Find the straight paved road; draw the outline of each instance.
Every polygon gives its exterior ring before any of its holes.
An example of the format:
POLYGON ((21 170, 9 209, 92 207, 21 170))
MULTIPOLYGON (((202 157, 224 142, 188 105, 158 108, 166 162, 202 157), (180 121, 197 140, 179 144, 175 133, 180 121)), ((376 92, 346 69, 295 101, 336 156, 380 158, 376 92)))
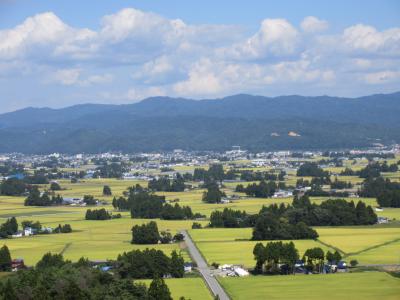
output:
POLYGON ((229 300, 228 296, 222 287, 219 283, 215 278, 216 277, 211 276, 211 272, 206 262, 193 242, 187 231, 181 231, 185 238, 185 241, 192 259, 196 262, 198 269, 215 297, 218 295, 220 300, 229 300))

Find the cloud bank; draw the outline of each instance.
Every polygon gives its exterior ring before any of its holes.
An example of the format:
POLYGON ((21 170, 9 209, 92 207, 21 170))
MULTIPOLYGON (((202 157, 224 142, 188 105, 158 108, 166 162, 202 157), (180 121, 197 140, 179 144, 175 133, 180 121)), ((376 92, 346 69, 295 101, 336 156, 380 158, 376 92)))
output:
POLYGON ((294 94, 317 95, 323 94, 355 96, 376 92, 392 92, 400 87, 400 27, 380 30, 366 24, 355 24, 338 32, 331 32, 328 22, 315 16, 306 16, 300 24, 291 24, 287 19, 264 19, 256 32, 249 34, 238 25, 188 24, 180 19, 169 19, 159 15, 130 8, 102 17, 99 29, 76 28, 66 23, 52 12, 45 12, 28 18, 13 28, 0 28, 0 88, 1 103, 6 111, 8 102, 18 101, 19 106, 63 106, 84 102, 104 102, 125 103, 139 100, 145 97, 163 95, 194 98, 217 97, 241 92, 269 95, 294 94))

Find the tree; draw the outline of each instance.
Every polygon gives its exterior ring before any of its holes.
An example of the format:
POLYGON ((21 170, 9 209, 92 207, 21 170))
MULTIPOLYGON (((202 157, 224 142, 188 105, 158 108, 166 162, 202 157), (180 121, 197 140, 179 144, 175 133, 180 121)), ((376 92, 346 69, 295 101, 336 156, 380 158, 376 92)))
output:
POLYGON ((62 254, 53 254, 49 252, 45 254, 39 262, 37 262, 36 267, 38 269, 44 269, 52 267, 60 268, 61 267, 67 263, 64 259, 62 254))
POLYGON ((3 181, 0 185, 0 193, 1 195, 14 196, 22 195, 26 190, 26 185, 24 181, 16 178, 8 178, 7 180, 3 181))
POLYGON ((106 196, 111 196, 112 194, 111 188, 107 185, 106 184, 103 188, 103 195, 106 196))
POLYGON ((154 279, 153 279, 150 285, 148 292, 148 299, 151 300, 173 300, 173 299, 170 292, 168 287, 165 283, 163 279, 162 279, 158 277, 154 279))
POLYGON ((5 271, 7 272, 11 271, 12 263, 12 261, 9 249, 7 249, 9 248, 5 245, 4 244, 2 248, 0 248, 0 271, 5 271))
POLYGON ((358 265, 358 261, 356 260, 352 260, 351 259, 350 264, 352 267, 356 267, 358 265))
POLYGON ((176 278, 182 278, 184 274, 184 261, 183 257, 176 252, 176 250, 173 250, 171 254, 171 265, 170 270, 171 276, 175 277, 176 278))
POLYGON ((108 220, 112 218, 112 215, 104 208, 100 208, 102 209, 92 209, 94 210, 88 209, 86 212, 85 219, 88 220, 108 220))
POLYGON ((83 202, 87 205, 96 205, 97 203, 97 199, 93 198, 95 197, 91 195, 84 195, 83 200, 83 202))
POLYGON ((149 222, 150 223, 140 225, 136 225, 132 227, 132 239, 131 243, 134 244, 157 244, 160 239, 160 236, 158 230, 157 223, 153 221, 149 222))
POLYGON ((3 299, 12 300, 17 300, 18 298, 16 294, 15 290, 10 280, 11 279, 7 279, 7 280, 2 292, 3 296, 3 299))
POLYGON ((202 201, 208 203, 220 203, 223 196, 226 194, 221 191, 216 183, 212 183, 208 185, 207 189, 208 190, 203 193, 202 201))
POLYGON ((192 229, 201 229, 202 228, 202 224, 197 222, 193 222, 192 227, 192 229))
POLYGON ((166 244, 171 243, 172 239, 172 236, 170 232, 165 231, 161 231, 160 234, 160 241, 162 244, 166 244))
POLYGON ((52 182, 51 182, 50 186, 50 190, 54 191, 58 191, 61 190, 61 186, 56 182, 54 181, 52 182))
POLYGON ((10 217, 12 218, 7 219, 5 223, 1 224, 0 229, 0 237, 2 238, 6 238, 11 235, 15 234, 18 230, 18 225, 17 221, 15 217, 10 217))
POLYGON ((303 261, 304 259, 307 263, 308 267, 312 270, 317 271, 319 274, 322 270, 324 259, 325 257, 324 252, 320 247, 316 247, 314 248, 308 249, 305 251, 303 261))
POLYGON ((42 228, 42 226, 40 222, 38 221, 35 222, 31 221, 25 220, 21 222, 22 228, 24 229, 28 227, 29 227, 38 231, 40 231, 42 228))

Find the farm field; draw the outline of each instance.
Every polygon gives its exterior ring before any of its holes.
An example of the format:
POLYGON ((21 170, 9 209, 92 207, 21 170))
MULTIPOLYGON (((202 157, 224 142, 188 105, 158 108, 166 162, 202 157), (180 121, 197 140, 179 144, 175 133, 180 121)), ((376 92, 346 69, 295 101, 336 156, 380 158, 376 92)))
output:
MULTIPOLYGON (((183 296, 187 299, 196 300, 209 300, 213 299, 205 283, 202 278, 198 277, 194 278, 173 278, 165 279, 165 282, 170 290, 173 299, 178 299, 183 296)), ((143 282, 149 287, 151 280, 141 280, 138 282, 143 282)))
POLYGON ((394 277, 386 273, 380 272, 370 272, 366 273, 356 273, 325 275, 307 276, 252 276, 245 278, 223 278, 219 279, 225 289, 234 300, 261 299, 307 299, 314 300, 324 299, 328 300, 332 299, 373 300, 377 299, 394 300, 399 299, 400 291, 400 279, 394 277))
MULTIPOLYGON (((151 248, 155 245, 134 245, 130 244, 131 236, 131 229, 133 225, 149 222, 151 220, 139 219, 131 219, 129 212, 122 212, 122 218, 103 221, 98 221, 84 220, 87 207, 70 207, 66 206, 58 207, 29 207, 23 206, 23 197, 0 197, 0 221, 4 222, 8 217, 15 216, 20 224, 24 220, 40 221, 45 226, 55 227, 59 224, 70 224, 73 229, 73 233, 63 234, 39 235, 30 237, 26 237, 3 240, 3 244, 5 244, 9 247, 13 257, 17 257, 24 258, 26 265, 34 265, 46 252, 63 253, 65 258, 75 261, 84 256, 92 260, 115 259, 120 253, 134 249, 144 249, 147 247, 151 248)), ((172 235, 182 229, 187 229, 191 228, 192 221, 175 221, 157 220, 159 230, 170 231, 172 235)), ((173 249, 180 250, 180 244, 170 244, 166 245, 156 245, 155 248, 165 251, 168 255, 173 249)), ((185 251, 182 251, 185 260, 190 260, 185 251)), ((113 211, 112 206, 105 206, 106 209, 113 211)), ((200 222, 205 225, 208 222, 200 222)))
POLYGON ((335 246, 347 254, 359 252, 367 248, 389 242, 400 238, 400 228, 380 227, 355 227, 329 227, 325 228, 321 227, 316 228, 320 236, 318 239, 327 244, 335 246))
MULTIPOLYGON (((310 240, 299 240, 294 242, 301 256, 307 248, 320 247, 325 251, 332 250, 337 248, 341 250, 343 255, 346 255, 346 260, 357 259, 360 264, 391 264, 398 263, 399 259, 399 254, 394 251, 400 237, 400 228, 396 227, 372 227, 368 228, 364 227, 317 227, 316 229, 320 235, 319 239, 322 243, 310 240), (379 247, 370 250, 370 247, 379 247)), ((255 263, 252 252, 256 241, 248 241, 251 237, 251 228, 245 228, 231 229, 229 228, 214 228, 210 229, 204 229, 190 230, 189 232, 201 252, 209 264, 216 262, 222 264, 241 264, 247 267, 253 267, 255 263)), ((262 241, 262 243, 267 243, 267 241, 262 241)))
MULTIPOLYGON (((246 267, 254 267, 255 261, 253 255, 253 249, 256 243, 261 242, 264 244, 269 241, 248 241, 251 237, 251 229, 249 228, 230 229, 226 228, 217 228, 215 229, 206 229, 190 230, 189 232, 203 256, 209 264, 215 262, 221 264, 236 264, 243 265, 246 267)), ((294 242, 301 256, 306 249, 314 247, 321 247, 326 251, 332 249, 312 240, 295 240, 294 242)))

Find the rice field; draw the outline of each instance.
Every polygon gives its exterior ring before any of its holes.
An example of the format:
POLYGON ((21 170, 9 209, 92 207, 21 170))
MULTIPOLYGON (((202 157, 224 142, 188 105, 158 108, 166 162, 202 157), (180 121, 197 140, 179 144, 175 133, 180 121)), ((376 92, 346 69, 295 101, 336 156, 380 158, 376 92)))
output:
POLYGON ((332 299, 371 300, 379 299, 392 300, 398 300, 400 293, 400 279, 383 272, 368 272, 366 273, 358 273, 338 274, 307 276, 302 275, 296 276, 252 276, 244 278, 221 278, 219 280, 232 299, 239 300, 262 299, 291 299, 295 300, 302 299, 316 300, 323 299, 329 300, 332 299))

